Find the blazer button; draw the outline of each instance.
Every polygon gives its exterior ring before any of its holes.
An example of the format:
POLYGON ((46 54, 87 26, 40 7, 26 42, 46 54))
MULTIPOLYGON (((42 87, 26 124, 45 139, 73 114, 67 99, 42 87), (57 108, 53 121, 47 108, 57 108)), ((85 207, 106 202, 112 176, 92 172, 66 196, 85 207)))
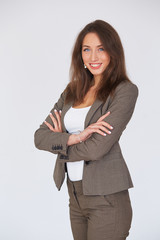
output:
POLYGON ((59 149, 58 146, 54 146, 53 144, 52 149, 53 150, 58 150, 59 149))

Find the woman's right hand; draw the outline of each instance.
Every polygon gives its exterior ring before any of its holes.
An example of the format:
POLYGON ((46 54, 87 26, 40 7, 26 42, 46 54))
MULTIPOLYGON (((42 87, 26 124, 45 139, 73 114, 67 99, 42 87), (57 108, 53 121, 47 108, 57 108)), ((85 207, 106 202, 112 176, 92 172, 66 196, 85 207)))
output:
POLYGON ((67 144, 70 145, 77 144, 79 142, 87 140, 93 133, 97 133, 103 136, 106 136, 106 134, 111 134, 111 131, 109 131, 113 129, 113 127, 111 125, 104 121, 103 120, 111 113, 109 112, 108 112, 102 116, 98 119, 96 123, 91 124, 85 129, 77 135, 72 135, 70 136, 67 144))
POLYGON ((111 125, 104 121, 103 122, 104 118, 105 118, 111 113, 109 112, 108 112, 102 116, 98 119, 96 123, 91 124, 79 134, 79 137, 81 141, 84 141, 90 137, 93 133, 97 133, 103 136, 106 136, 106 134, 111 134, 111 131, 109 131, 113 129, 113 127, 111 125))

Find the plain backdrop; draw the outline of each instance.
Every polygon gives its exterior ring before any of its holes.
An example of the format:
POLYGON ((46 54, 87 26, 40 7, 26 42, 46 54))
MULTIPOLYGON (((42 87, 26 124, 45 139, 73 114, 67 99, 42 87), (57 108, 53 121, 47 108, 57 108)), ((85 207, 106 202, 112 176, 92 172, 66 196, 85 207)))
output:
POLYGON ((0 113, 1 117, 0 132, 0 240, 49 240, 58 239, 73 240, 69 221, 68 194, 65 180, 60 192, 56 189, 52 177, 56 156, 48 152, 40 151, 34 147, 34 132, 44 120, 66 86, 69 81, 69 71, 72 48, 78 32, 88 23, 99 18, 110 23, 120 35, 125 51, 127 71, 130 78, 139 88, 139 95, 134 114, 120 140, 121 148, 132 177, 134 188, 129 190, 133 208, 133 217, 132 226, 128 240, 160 240, 159 220, 160 210, 159 204, 160 200, 159 186, 160 180, 160 157, 159 150, 160 142, 159 138, 160 106, 160 80, 159 75, 160 65, 160 30, 159 26, 160 20, 160 0, 150 0, 85 0, 78 1, 70 0, 65 1, 46 0, 18 1, 0 0, 0 113))

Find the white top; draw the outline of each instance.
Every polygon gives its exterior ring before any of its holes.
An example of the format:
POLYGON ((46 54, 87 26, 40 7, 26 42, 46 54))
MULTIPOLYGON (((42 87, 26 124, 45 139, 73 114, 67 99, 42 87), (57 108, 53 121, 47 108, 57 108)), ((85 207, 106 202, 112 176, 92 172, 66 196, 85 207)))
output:
MULTIPOLYGON (((71 107, 66 113, 64 117, 64 121, 65 127, 69 133, 75 134, 79 134, 79 131, 83 131, 84 129, 84 125, 86 116, 91 106, 83 108, 75 108, 71 107)), ((72 162, 67 162, 67 169, 69 177, 71 181, 77 181, 82 180, 83 174, 84 159, 80 161, 72 162)))

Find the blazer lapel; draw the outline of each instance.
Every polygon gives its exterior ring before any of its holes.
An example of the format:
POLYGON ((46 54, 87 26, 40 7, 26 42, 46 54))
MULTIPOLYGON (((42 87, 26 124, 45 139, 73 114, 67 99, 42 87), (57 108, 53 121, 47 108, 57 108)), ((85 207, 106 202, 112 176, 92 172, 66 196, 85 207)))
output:
POLYGON ((97 99, 96 99, 92 106, 91 107, 88 112, 85 120, 84 127, 85 129, 87 127, 93 115, 96 111, 103 103, 103 102, 97 99))
MULTIPOLYGON (((86 128, 88 126, 91 119, 93 115, 96 111, 103 103, 103 102, 97 99, 96 99, 91 107, 88 112, 86 116, 85 122, 84 124, 84 128, 86 128)), ((65 132, 67 132, 64 124, 64 117, 66 113, 73 104, 73 101, 65 105, 64 106, 62 110, 61 116, 62 130, 65 132)))

